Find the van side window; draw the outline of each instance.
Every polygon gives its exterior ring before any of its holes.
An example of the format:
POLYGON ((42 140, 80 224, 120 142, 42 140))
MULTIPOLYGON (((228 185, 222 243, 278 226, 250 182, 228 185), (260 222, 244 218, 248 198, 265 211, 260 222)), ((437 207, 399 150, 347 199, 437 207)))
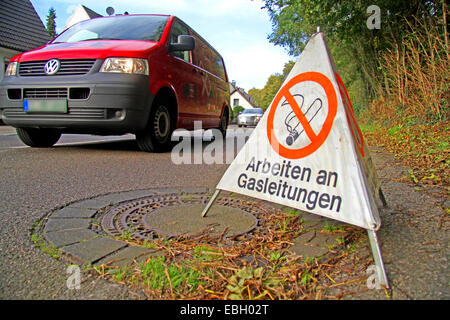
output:
POLYGON ((196 64, 203 69, 211 73, 213 73, 213 63, 210 50, 211 51, 204 41, 198 37, 196 37, 196 42, 195 53, 197 61, 196 64))
MULTIPOLYGON (((175 21, 172 27, 171 33, 170 36, 170 43, 177 43, 178 41, 178 36, 181 35, 189 35, 189 33, 188 28, 183 25, 177 21, 175 21)), ((172 52, 171 55, 182 59, 188 62, 192 63, 192 55, 190 51, 175 51, 177 52, 172 52)))
POLYGON ((198 37, 196 37, 196 42, 195 53, 197 61, 197 65, 218 77, 224 80, 226 79, 225 74, 225 70, 223 61, 220 55, 219 55, 204 41, 198 37))
POLYGON ((215 74, 222 79, 225 80, 225 76, 224 65, 222 58, 219 55, 215 54, 214 55, 215 64, 214 62, 215 72, 215 74))

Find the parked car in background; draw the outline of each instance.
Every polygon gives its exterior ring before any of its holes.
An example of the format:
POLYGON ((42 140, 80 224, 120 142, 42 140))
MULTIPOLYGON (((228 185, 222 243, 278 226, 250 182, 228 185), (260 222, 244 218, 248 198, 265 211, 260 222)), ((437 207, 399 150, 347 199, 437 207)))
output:
POLYGON ((237 117, 237 123, 239 127, 245 126, 256 126, 261 118, 262 118, 264 111, 260 108, 247 108, 249 109, 244 109, 237 117))
POLYGON ((8 65, 4 79, 0 84, 0 112, 5 123, 17 128, 18 137, 26 144, 33 147, 49 147, 55 144, 63 133, 79 133, 109 135, 135 133, 139 148, 144 151, 158 152, 170 150, 172 133, 176 128, 194 129, 194 121, 201 121, 204 129, 217 128, 225 135, 230 113, 229 104, 230 99, 228 79, 223 59, 220 54, 192 29, 176 17, 167 15, 123 15, 97 18, 81 22, 69 28, 45 46, 13 57, 8 65))

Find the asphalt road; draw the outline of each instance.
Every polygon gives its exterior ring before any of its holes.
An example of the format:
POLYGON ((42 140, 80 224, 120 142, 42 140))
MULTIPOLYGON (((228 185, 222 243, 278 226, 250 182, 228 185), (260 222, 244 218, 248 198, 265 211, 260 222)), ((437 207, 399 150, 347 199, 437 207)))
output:
MULTIPOLYGON (((99 137, 76 135, 65 135, 54 148, 44 149, 29 148, 22 144, 10 127, 0 125, 0 299, 50 299, 66 297, 67 265, 63 262, 55 260, 35 247, 31 241, 30 232, 35 222, 49 212, 68 203, 109 193, 142 189, 185 186, 214 188, 228 165, 211 165, 193 164, 177 165, 172 162, 170 153, 153 154, 139 151, 132 135, 117 137, 99 137)), ((77 297, 82 299, 131 298, 127 291, 105 282, 96 280, 85 287, 77 297)), ((193 137, 204 147, 209 144, 206 136, 202 141, 201 133, 196 132, 193 137)), ((229 139, 233 139, 233 129, 229 129, 229 139)))
MULTIPOLYGON (((54 148, 44 149, 34 149, 24 146, 9 127, 0 126, 0 299, 131 299, 140 298, 123 286, 82 274, 82 290, 67 290, 67 261, 55 260, 32 244, 30 232, 35 222, 53 210, 72 202, 105 194, 134 190, 169 187, 207 187, 213 189, 227 168, 228 164, 174 164, 170 153, 153 154, 139 151, 133 136, 111 137, 99 137, 70 135, 64 136, 54 148)), ((450 293, 448 280, 450 220, 445 212, 449 204, 448 195, 439 189, 419 187, 408 182, 408 168, 403 167, 389 154, 382 150, 372 148, 372 156, 389 206, 380 213, 383 225, 378 233, 392 292, 392 299, 449 299, 450 293)), ((383 290, 372 290, 355 295, 353 299, 384 299, 383 290)), ((202 139, 198 132, 193 134, 195 140, 193 144, 201 146, 197 154, 211 144, 208 137, 202 139)), ((234 127, 229 130, 228 140, 244 136, 252 130, 244 132, 234 127)), ((219 152, 219 157, 228 158, 219 152)))

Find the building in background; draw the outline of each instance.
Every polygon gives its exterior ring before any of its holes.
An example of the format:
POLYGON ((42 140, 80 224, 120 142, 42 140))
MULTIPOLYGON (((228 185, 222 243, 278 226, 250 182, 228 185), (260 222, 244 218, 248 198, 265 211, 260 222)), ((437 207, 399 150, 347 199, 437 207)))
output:
POLYGON ((8 63, 12 57, 23 52, 31 50, 46 44, 50 40, 51 40, 43 23, 29 0, 2 0, 0 8, 0 81, 2 80, 8 63))
POLYGON ((235 80, 230 83, 230 104, 232 109, 233 109, 238 106, 240 106, 244 108, 245 109, 253 108, 257 107, 254 104, 252 97, 251 97, 246 93, 244 89, 238 87, 237 88, 235 80))
POLYGON ((99 14, 83 5, 79 4, 72 15, 67 21, 66 24, 63 29, 64 30, 77 23, 82 21, 91 19, 103 16, 99 14))

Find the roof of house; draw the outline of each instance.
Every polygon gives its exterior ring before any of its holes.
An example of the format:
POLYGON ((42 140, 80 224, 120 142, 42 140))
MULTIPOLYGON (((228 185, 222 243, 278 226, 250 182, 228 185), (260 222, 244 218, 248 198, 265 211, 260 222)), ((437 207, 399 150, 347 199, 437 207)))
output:
POLYGON ((254 107, 255 107, 255 105, 253 101, 253 98, 242 88, 238 87, 231 83, 230 84, 230 95, 231 95, 235 92, 237 92, 250 104, 254 107))
POLYGON ((0 47, 21 51, 28 51, 46 44, 51 39, 43 23, 29 0, 2 0, 0 15, 0 47))
POLYGON ((83 5, 82 6, 83 8, 91 19, 94 18, 98 17, 102 17, 102 15, 101 15, 87 7, 83 5))
POLYGON ((68 18, 65 25, 63 29, 64 30, 79 22, 84 20, 96 18, 98 17, 102 17, 102 15, 101 15, 89 8, 81 4, 79 4, 76 8, 72 15, 68 18))

